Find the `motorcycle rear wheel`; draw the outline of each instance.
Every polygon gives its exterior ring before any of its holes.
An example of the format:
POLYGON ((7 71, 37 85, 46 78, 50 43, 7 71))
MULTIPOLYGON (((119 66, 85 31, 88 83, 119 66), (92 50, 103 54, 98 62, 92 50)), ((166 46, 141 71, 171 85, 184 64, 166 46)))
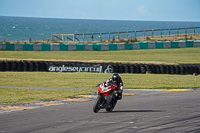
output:
POLYGON ((93 106, 93 112, 96 113, 100 110, 101 106, 101 102, 102 96, 98 96, 98 97, 95 102, 93 106))

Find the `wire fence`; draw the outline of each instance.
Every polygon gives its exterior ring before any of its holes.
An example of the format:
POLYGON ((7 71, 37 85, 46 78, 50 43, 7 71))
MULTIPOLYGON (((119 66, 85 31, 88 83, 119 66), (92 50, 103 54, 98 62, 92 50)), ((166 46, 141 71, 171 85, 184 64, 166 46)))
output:
POLYGON ((57 40, 64 41, 71 41, 75 42, 76 41, 101 41, 99 42, 106 40, 112 40, 124 38, 125 39, 143 37, 151 37, 160 36, 161 38, 164 36, 168 36, 175 35, 179 36, 181 34, 199 34, 200 32, 200 27, 188 27, 186 28, 180 28, 162 29, 142 30, 137 31, 133 31, 115 32, 97 33, 92 33, 74 34, 53 34, 51 35, 51 39, 57 41, 57 40))

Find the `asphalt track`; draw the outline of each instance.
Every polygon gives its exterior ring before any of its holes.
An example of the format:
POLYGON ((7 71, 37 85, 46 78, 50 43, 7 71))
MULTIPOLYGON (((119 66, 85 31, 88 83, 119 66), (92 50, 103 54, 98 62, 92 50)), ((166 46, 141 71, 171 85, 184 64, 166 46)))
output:
POLYGON ((122 100, 118 102, 115 109, 111 112, 106 112, 105 110, 101 110, 97 113, 93 113, 92 109, 94 102, 94 100, 82 102, 76 102, 65 104, 49 106, 38 108, 0 114, 0 132, 13 133, 94 133, 101 132, 128 133, 138 132, 145 133, 156 133, 154 132, 167 133, 171 132, 174 133, 200 133, 200 89, 194 89, 193 90, 177 91, 164 91, 142 90, 124 90, 125 93, 133 93, 136 95, 128 96, 123 96, 122 100))

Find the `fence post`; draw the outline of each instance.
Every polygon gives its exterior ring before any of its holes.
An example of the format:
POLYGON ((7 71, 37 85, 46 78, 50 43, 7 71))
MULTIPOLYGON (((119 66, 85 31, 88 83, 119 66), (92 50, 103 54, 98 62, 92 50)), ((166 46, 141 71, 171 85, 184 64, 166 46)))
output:
POLYGON ((84 40, 84 32, 83 34, 83 42, 84 40))
POLYGON ((109 33, 109 41, 110 39, 110 31, 109 33))
POLYGON ((154 30, 152 28, 152 39, 153 37, 154 30))
POLYGON ((136 30, 135 32, 135 39, 136 37, 136 30))
POLYGON ((100 33, 100 43, 102 40, 102 36, 101 38, 102 33, 100 33))
POLYGON ((51 34, 51 40, 53 40, 53 34, 51 34))
POLYGON ((93 34, 92 32, 92 38, 91 36, 92 39, 92 43, 93 41, 93 34))
POLYGON ((194 28, 194 36, 195 34, 195 26, 194 28))
POLYGON ((143 37, 145 37, 145 29, 143 32, 143 37))
POLYGON ((169 30, 169 38, 170 36, 170 28, 169 30))
POLYGON ((126 39, 128 39, 128 30, 127 32, 126 39))
POLYGON ((161 30, 161 39, 162 37, 162 28, 161 30))

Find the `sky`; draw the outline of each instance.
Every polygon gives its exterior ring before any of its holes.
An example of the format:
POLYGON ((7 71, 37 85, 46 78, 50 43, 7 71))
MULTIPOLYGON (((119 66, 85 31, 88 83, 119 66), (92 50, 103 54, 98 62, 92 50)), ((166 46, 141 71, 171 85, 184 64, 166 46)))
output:
POLYGON ((29 17, 56 18, 79 19, 90 19, 111 20, 132 20, 155 21, 200 21, 200 0, 0 0, 0 16, 8 16, 29 17))

